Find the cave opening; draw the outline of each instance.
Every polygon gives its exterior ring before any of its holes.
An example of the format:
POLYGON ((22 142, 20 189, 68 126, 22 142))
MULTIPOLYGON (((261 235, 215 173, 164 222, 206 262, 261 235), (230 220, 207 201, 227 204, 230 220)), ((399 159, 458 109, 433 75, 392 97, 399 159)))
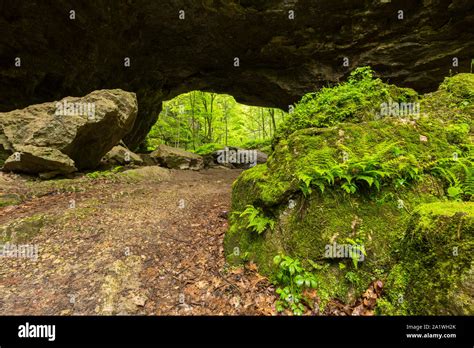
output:
POLYGON ((194 90, 177 96, 162 103, 162 107, 156 122, 151 128, 140 148, 143 152, 152 152, 161 144, 204 155, 216 150, 229 148, 250 149, 259 149, 268 154, 271 148, 271 141, 279 126, 289 114, 281 109, 266 107, 254 106, 238 103, 232 95, 194 90))

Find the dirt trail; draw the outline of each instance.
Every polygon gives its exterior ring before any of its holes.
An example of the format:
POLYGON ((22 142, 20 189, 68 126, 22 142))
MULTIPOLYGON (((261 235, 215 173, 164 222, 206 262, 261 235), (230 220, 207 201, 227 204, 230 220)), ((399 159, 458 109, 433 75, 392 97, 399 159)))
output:
MULTIPOLYGON (((226 169, 215 169, 200 172, 180 171, 168 171, 164 181, 155 180, 152 175, 145 179, 128 182, 103 179, 71 180, 75 192, 55 192, 54 187, 40 197, 30 199, 18 206, 0 208, 0 227, 33 216, 40 216, 37 233, 27 242, 38 246, 38 260, 2 257, 0 265, 0 314, 65 315, 105 314, 189 315, 212 314, 237 314, 253 315, 274 313, 274 292, 267 280, 256 272, 256 267, 251 264, 241 268, 229 268, 225 264, 222 240, 227 227, 226 212, 230 207, 231 185, 240 172, 226 169)), ((18 192, 27 195, 31 187, 17 177, 2 174, 0 190, 4 193, 18 192)))

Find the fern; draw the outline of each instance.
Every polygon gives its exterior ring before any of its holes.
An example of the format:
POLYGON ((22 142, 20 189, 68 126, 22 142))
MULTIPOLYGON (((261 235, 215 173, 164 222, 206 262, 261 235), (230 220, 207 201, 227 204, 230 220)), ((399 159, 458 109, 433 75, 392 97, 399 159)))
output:
POLYGON ((263 233, 267 228, 274 229, 275 222, 273 219, 266 217, 260 208, 256 208, 252 205, 247 205, 245 210, 238 216, 242 217, 246 217, 248 221, 247 228, 251 228, 255 232, 259 234, 263 233))

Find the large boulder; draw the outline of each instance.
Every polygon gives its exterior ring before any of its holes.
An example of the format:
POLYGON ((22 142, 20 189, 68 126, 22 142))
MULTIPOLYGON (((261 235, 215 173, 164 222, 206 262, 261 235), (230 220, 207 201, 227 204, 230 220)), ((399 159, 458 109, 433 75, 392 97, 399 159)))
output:
POLYGON ((101 159, 133 126, 137 113, 137 100, 135 94, 118 89, 95 91, 83 97, 67 97, 57 102, 52 102, 29 106, 23 109, 0 114, 0 159, 3 163, 3 170, 30 173, 54 172, 59 174, 66 174, 81 169, 93 168, 98 165, 101 159))
POLYGON ((260 272, 276 279, 279 271, 274 262, 274 257, 283 254, 300 261, 306 270, 312 270, 318 281, 316 288, 321 312, 332 298, 351 304, 365 292, 372 281, 379 280, 384 284, 384 292, 375 309, 378 313, 392 315, 473 314, 472 291, 474 182, 473 117, 474 74, 459 74, 446 80, 435 93, 422 95, 374 80, 365 69, 357 71, 348 82, 312 95, 306 95, 280 127, 280 133, 274 143, 274 150, 266 163, 244 171, 234 183, 232 189, 232 210, 229 216, 229 228, 223 241, 228 263, 243 262, 240 254, 257 264, 260 272), (422 111, 417 114, 397 113, 382 117, 376 113, 386 105, 386 101, 397 103, 420 103, 422 111))
POLYGON ((198 170, 203 169, 204 165, 202 157, 193 153, 188 152, 184 150, 178 148, 174 148, 163 144, 160 144, 157 149, 150 154, 150 157, 154 159, 157 164, 164 167, 172 169, 185 169, 198 170))

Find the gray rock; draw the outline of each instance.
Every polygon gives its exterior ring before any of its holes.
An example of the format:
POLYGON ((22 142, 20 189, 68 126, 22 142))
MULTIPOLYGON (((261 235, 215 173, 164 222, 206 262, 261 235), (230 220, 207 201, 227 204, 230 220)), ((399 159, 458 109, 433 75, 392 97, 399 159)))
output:
POLYGON ((67 174, 77 170, 73 160, 59 150, 48 147, 41 147, 29 145, 15 145, 15 151, 5 162, 3 168, 4 171, 22 172, 29 173, 54 172, 67 174))
POLYGON ((104 156, 103 161, 107 163, 122 165, 133 164, 140 165, 144 162, 141 157, 128 149, 120 145, 114 147, 104 156))
POLYGON ((155 159, 151 158, 150 154, 146 153, 141 153, 137 155, 141 158, 142 162, 143 160, 143 165, 147 166, 151 166, 156 165, 155 159))
POLYGON ((199 170, 204 168, 204 163, 202 157, 196 154, 188 152, 184 150, 177 148, 170 147, 166 145, 161 144, 155 151, 150 154, 150 157, 155 160, 157 164, 164 167, 172 169, 184 169, 199 170))
POLYGON ((4 113, 0 113, 0 160, 4 159, 3 170, 10 171, 32 173, 43 173, 56 172, 60 174, 67 174, 80 169, 93 168, 99 164, 101 159, 132 127, 137 114, 137 102, 135 94, 116 89, 95 91, 81 98, 73 97, 67 97, 58 102, 54 102, 32 105, 24 109, 4 113))

